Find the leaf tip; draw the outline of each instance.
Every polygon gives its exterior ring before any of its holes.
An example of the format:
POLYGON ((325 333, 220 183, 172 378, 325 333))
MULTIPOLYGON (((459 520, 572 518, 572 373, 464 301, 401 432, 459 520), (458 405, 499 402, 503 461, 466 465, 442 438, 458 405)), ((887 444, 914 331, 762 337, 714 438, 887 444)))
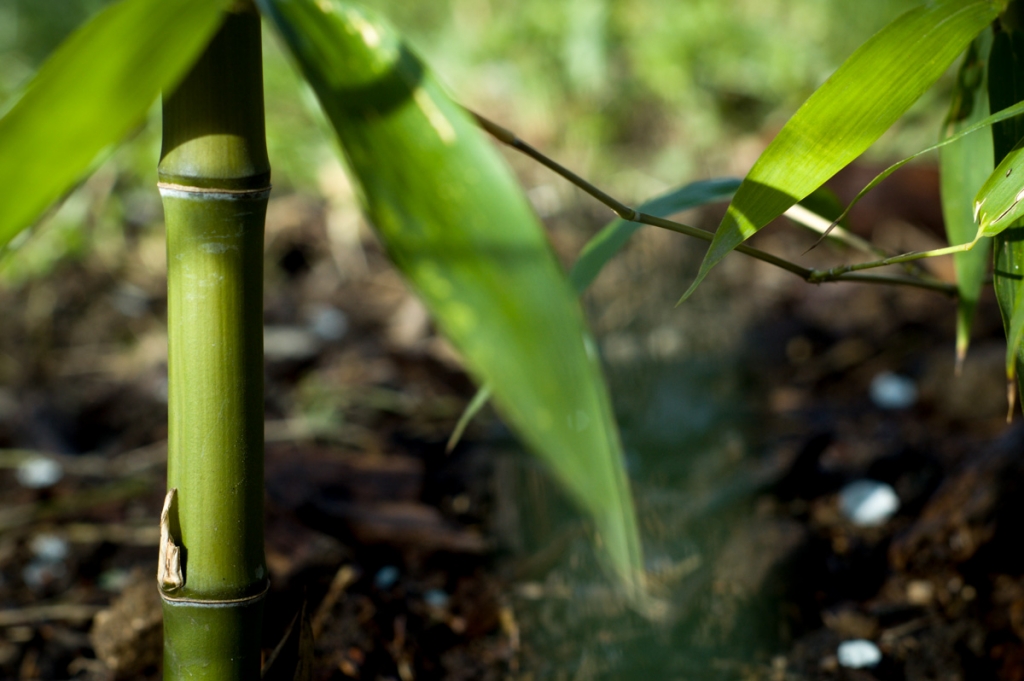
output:
POLYGON ((444 452, 446 456, 451 454, 455 447, 461 439, 461 433, 457 430, 454 429, 446 443, 444 452))
POLYGON ((954 376, 958 378, 962 375, 963 369, 968 352, 971 340, 971 325, 974 309, 974 305, 966 302, 962 298, 958 301, 956 327, 955 356, 954 376))
POLYGON ((709 264, 709 260, 706 256, 695 279, 686 291, 677 302, 675 308, 682 304, 691 297, 706 277, 714 263, 709 264))
POLYGON ((1006 420, 1008 424, 1012 423, 1017 391, 1016 381, 1011 378, 1007 381, 1007 388, 1008 410, 1006 420))
POLYGON ((674 307, 678 308, 681 305, 689 299, 689 298, 695 291, 700 282, 698 280, 693 283, 690 287, 676 302, 674 307))

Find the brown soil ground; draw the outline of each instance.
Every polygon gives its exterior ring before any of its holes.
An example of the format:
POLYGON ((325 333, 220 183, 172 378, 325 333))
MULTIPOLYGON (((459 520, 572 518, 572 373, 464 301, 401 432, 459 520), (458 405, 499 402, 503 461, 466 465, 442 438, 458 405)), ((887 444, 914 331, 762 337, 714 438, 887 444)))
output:
MULTIPOLYGON (((274 199, 267 227, 267 557, 272 579, 263 644, 269 655, 304 604, 315 639, 312 655, 315 679, 580 679, 625 678, 818 679, 1024 679, 1024 557, 1017 527, 1024 515, 1024 430, 1005 424, 1002 328, 990 291, 980 307, 972 350, 960 378, 953 377, 953 303, 933 292, 849 284, 813 286, 734 254, 686 306, 673 308, 702 251, 679 236, 643 229, 585 298, 606 358, 636 492, 654 590, 665 608, 656 622, 634 613, 597 569, 583 524, 488 409, 451 455, 444 443, 473 390, 454 352, 435 335, 424 312, 349 211, 297 194, 274 199), (857 527, 839 512, 838 490, 861 477, 889 483, 900 497, 900 511, 880 527, 857 527), (919 392, 913 406, 883 410, 868 397, 872 379, 887 370, 910 378, 919 392), (875 641, 884 658, 872 669, 844 669, 835 657, 838 643, 857 637, 875 641)), ((161 642, 159 602, 153 583, 166 437, 165 299, 160 235, 128 226, 123 251, 60 264, 52 275, 0 294, 0 678, 157 678, 161 642), (43 490, 22 485, 26 462, 41 456, 58 464, 63 477, 43 490)), ((939 242, 934 171, 913 168, 879 191, 854 218, 854 227, 895 252, 939 242)), ((551 213, 552 242, 568 258, 607 215, 577 197, 551 213)), ((761 248, 821 265, 855 257, 826 245, 802 257, 813 238, 780 222, 757 239, 761 248)), ((856 168, 834 185, 844 198, 866 180, 856 168)), ((716 210, 686 218, 714 227, 716 210)), ((933 273, 949 278, 949 263, 936 263, 933 273)))

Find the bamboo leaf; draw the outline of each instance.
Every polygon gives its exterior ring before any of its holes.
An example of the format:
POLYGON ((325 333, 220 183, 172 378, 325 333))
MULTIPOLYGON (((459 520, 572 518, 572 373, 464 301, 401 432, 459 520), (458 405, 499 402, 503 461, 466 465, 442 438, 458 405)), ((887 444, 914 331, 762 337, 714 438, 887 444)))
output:
POLYGON ((808 99, 774 139, 745 178, 726 213, 695 280, 683 297, 687 298, 725 255, 820 185, 866 150, 930 87, 979 32, 997 17, 1002 4, 991 0, 933 0, 902 15, 866 42, 808 99))
POLYGON ((33 222, 83 176, 106 148, 121 141, 144 117, 162 89, 172 86, 184 73, 216 29, 228 0, 126 0, 107 7, 70 36, 41 67, 20 98, 0 121, 0 247, 33 222))
POLYGON ((490 385, 499 411, 533 451, 543 458, 577 503, 593 517, 610 566, 633 596, 643 593, 640 542, 619 437, 594 347, 575 296, 552 253, 541 228, 507 167, 463 109, 451 101, 419 60, 390 28, 366 11, 337 0, 260 0, 259 6, 278 29, 316 93, 338 135, 345 160, 358 188, 366 211, 392 257, 431 310, 439 326, 459 349, 479 383, 490 385))
POLYGON ((991 173, 977 194, 974 207, 979 226, 979 233, 988 236, 994 236, 1002 232, 1024 215, 1024 181, 1024 147, 1018 142, 991 173))
MULTIPOLYGON (((952 246, 973 241, 977 233, 973 212, 973 199, 993 168, 994 162, 991 134, 981 134, 959 139, 940 150, 941 199, 947 239, 952 246)), ((987 117, 989 112, 986 73, 986 64, 993 39, 991 30, 987 29, 975 40, 967 51, 959 71, 944 135, 948 137, 987 117)), ((958 371, 962 365, 969 345, 971 325, 985 276, 992 243, 986 239, 976 244, 971 251, 953 254, 958 290, 956 335, 956 354, 958 371)))
MULTIPOLYGON (((1024 297, 1024 220, 1018 219, 1007 223, 994 239, 993 286, 1007 335, 1007 365, 1008 395, 1011 415, 1016 391, 1016 385, 1024 376, 1019 368, 1024 359, 1024 351, 1014 322, 1019 313, 1019 303, 1024 297)), ((1024 100, 1024 33, 1017 31, 1001 31, 995 35, 989 57, 987 79, 990 109, 997 112, 1024 100)), ((994 158, 999 164, 992 176, 1001 172, 1002 162, 1009 158, 1018 140, 1024 137, 1024 115, 1006 120, 992 128, 994 158)))

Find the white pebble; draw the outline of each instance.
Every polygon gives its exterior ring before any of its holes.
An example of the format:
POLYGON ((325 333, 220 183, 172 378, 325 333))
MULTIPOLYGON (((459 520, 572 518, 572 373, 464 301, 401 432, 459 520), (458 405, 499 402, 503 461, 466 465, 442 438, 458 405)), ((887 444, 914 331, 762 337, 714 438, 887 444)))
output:
POLYGON ((97 580, 97 585, 103 590, 117 593, 123 591, 132 579, 132 573, 127 570, 118 568, 114 568, 100 573, 97 580))
POLYGON ((42 561, 58 563, 64 560, 67 556, 69 551, 68 542, 62 537, 52 534, 38 534, 31 541, 29 547, 33 554, 42 561))
POLYGON ((149 296, 145 291, 131 284, 124 282, 119 288, 112 293, 111 298, 112 303, 116 310, 126 317, 135 318, 141 317, 148 311, 149 301, 149 296))
POLYGON ((845 486, 839 493, 839 505, 844 516, 856 525, 868 527, 881 525, 888 521, 899 509, 900 501, 894 489, 888 484, 871 480, 858 480, 845 486))
POLYGON ((858 639, 843 642, 839 645, 837 651, 837 658, 840 665, 844 667, 853 669, 870 668, 878 665, 882 658, 882 654, 879 648, 873 642, 862 639, 858 639))
POLYGON ((388 590, 397 583, 400 575, 399 568, 389 565, 381 568, 374 577, 374 585, 381 590, 388 590))
POLYGON ((328 342, 341 340, 347 332, 349 324, 345 313, 333 307, 324 305, 315 309, 311 317, 309 325, 310 330, 321 339, 328 342))
POLYGON ((918 395, 917 387, 912 379, 888 371, 884 371, 876 375, 872 380, 869 390, 871 399, 876 406, 882 409, 892 410, 909 408, 916 403, 918 395))
POLYGON ((67 573, 67 569, 63 562, 53 562, 36 559, 29 562, 22 570, 22 577, 25 584, 31 588, 36 589, 44 588, 65 577, 67 573))
POLYGON ((306 361, 315 357, 320 350, 320 341, 315 334, 301 327, 279 326, 265 326, 264 331, 264 355, 270 361, 306 361))
POLYGON ((423 598, 428 606, 439 609, 446 608, 450 599, 449 595, 444 591, 440 589, 431 589, 424 593, 423 598))
POLYGON ((60 464, 49 458, 36 456, 23 461, 19 466, 16 473, 16 478, 22 486, 33 489, 41 489, 50 487, 57 483, 63 476, 63 470, 60 464))
POLYGON ((169 387, 167 375, 162 375, 152 382, 151 389, 152 396, 159 402, 163 404, 167 404, 169 400, 169 387))

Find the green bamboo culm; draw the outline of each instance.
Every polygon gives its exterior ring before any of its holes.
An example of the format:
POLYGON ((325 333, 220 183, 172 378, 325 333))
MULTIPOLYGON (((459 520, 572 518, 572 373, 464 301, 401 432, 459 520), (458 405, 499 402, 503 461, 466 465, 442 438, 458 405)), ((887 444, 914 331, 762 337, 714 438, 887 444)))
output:
POLYGON ((237 3, 191 71, 163 103, 163 143, 158 174, 167 231, 169 376, 168 495, 163 516, 159 586, 164 601, 164 679, 254 679, 259 677, 263 597, 268 585, 263 539, 262 267, 264 228, 270 176, 265 140, 259 15, 249 3, 237 3))

